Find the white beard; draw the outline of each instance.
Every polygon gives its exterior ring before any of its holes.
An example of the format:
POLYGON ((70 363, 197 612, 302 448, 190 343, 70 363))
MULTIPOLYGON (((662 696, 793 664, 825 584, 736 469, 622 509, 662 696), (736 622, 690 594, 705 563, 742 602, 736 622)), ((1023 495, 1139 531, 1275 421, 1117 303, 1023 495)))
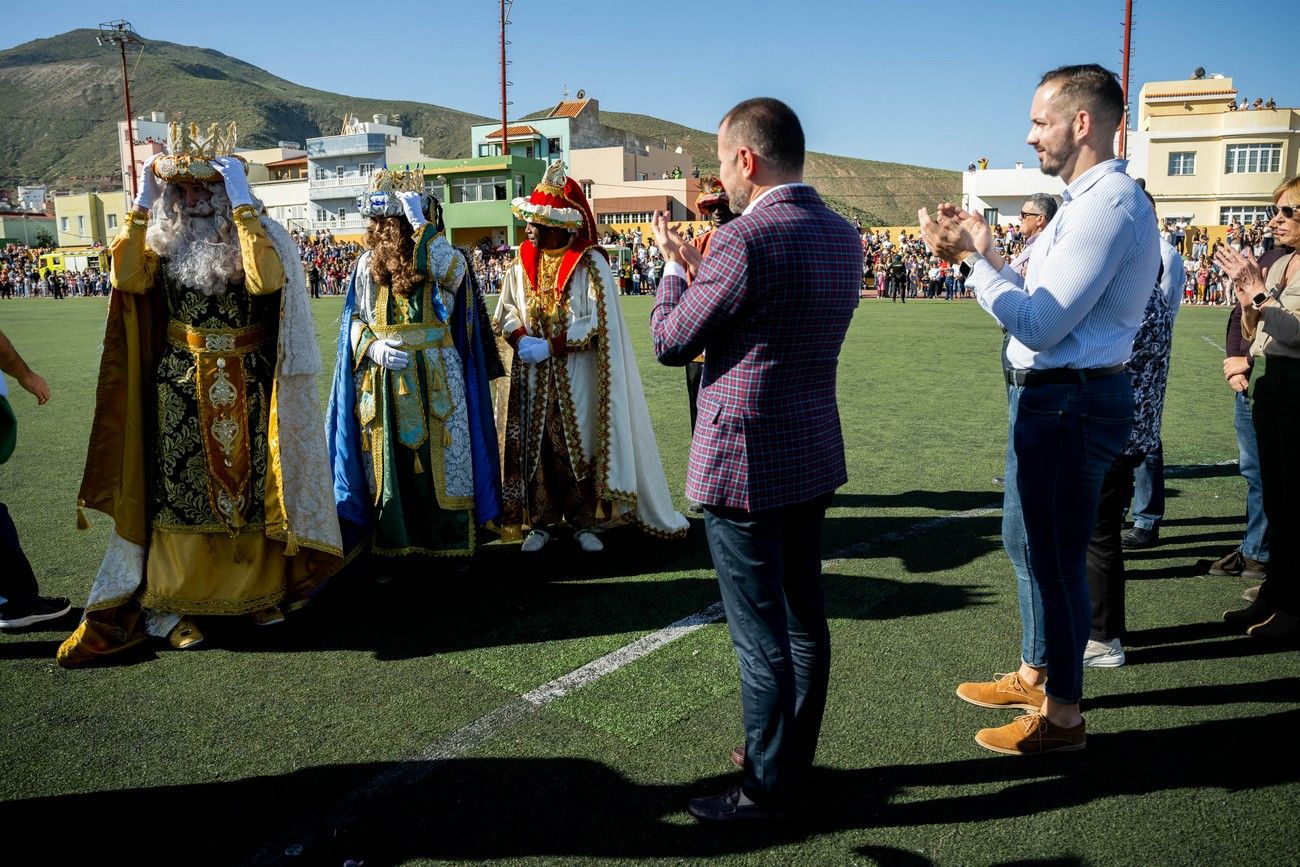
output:
POLYGON ((156 217, 147 234, 147 245, 166 260, 171 275, 182 284, 210 296, 224 293, 232 283, 242 283, 244 276, 242 258, 229 203, 222 188, 214 192, 212 200, 185 208, 179 189, 169 184, 156 207, 156 217))

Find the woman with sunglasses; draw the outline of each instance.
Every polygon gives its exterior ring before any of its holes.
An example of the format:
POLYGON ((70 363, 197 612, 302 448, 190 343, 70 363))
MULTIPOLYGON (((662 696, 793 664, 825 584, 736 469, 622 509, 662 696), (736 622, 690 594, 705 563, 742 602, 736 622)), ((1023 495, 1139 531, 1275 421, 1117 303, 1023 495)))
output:
POLYGON ((1257 358, 1252 411, 1258 446, 1264 509, 1270 526, 1280 531, 1271 535, 1269 572, 1256 598, 1248 607, 1224 613, 1225 621, 1246 628, 1252 638, 1293 639, 1300 636, 1300 538, 1293 529, 1300 525, 1300 454, 1293 444, 1300 427, 1300 258, 1293 250, 1300 242, 1300 175, 1278 186, 1268 220, 1277 245, 1293 248, 1263 272, 1248 248, 1243 254, 1224 246, 1214 258, 1233 283, 1235 294, 1242 307, 1242 333, 1251 342, 1251 354, 1257 358))

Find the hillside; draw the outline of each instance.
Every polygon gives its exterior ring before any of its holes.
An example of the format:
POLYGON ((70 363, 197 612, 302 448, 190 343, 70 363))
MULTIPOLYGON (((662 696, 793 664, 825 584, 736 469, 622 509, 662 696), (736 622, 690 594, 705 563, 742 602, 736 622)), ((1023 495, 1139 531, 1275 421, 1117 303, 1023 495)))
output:
MULTIPOLYGON (((156 110, 202 122, 236 120, 242 146, 259 147, 336 132, 345 113, 354 113, 364 118, 376 113, 399 116, 408 134, 425 138, 425 152, 432 156, 454 158, 469 156, 468 125, 488 118, 426 103, 364 99, 312 89, 281 79, 245 62, 209 49, 148 40, 142 54, 128 53, 134 111, 138 116, 156 110)), ((82 29, 0 51, 0 188, 33 182, 79 189, 105 189, 117 186, 116 121, 124 116, 119 53, 96 44, 96 30, 82 29)), ((917 205, 960 197, 960 172, 813 153, 808 154, 806 176, 838 211, 867 225, 913 224, 917 205)), ((717 172, 716 135, 644 115, 602 111, 602 121, 647 141, 662 140, 670 147, 681 145, 703 172, 717 172)))
MULTIPOLYGON (((941 201, 961 201, 961 172, 809 152, 805 164, 805 180, 814 185, 833 208, 848 217, 859 219, 863 225, 914 225, 917 207, 941 201)), ((693 129, 645 115, 601 111, 601 119, 607 125, 630 131, 644 141, 663 141, 670 149, 680 145, 690 155, 703 173, 717 173, 717 134, 693 129)))
MULTIPOLYGON (((416 102, 361 99, 300 86, 214 50, 149 40, 138 58, 128 50, 128 66, 132 71, 132 106, 137 116, 156 109, 202 122, 235 120, 239 125, 241 146, 260 147, 337 132, 344 113, 399 115, 409 135, 424 136, 426 153, 460 157, 469 156, 468 125, 486 118, 442 107, 416 102)), ((52 185, 95 189, 117 185, 116 121, 124 117, 119 52, 98 46, 95 30, 82 29, 0 51, 0 186, 44 182, 52 185)))

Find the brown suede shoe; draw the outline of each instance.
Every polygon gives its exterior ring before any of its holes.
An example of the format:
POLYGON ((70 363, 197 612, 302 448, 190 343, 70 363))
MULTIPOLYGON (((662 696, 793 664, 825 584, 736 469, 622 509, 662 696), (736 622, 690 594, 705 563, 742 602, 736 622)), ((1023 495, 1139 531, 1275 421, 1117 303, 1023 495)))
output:
POLYGON ((746 746, 742 745, 733 748, 729 754, 729 758, 732 764, 743 770, 746 756, 746 746))
POLYGON ((1086 720, 1072 728, 1064 728, 1054 725, 1043 713, 1028 713, 1001 727, 981 729, 975 736, 976 743, 989 750, 1010 755, 1033 755, 1051 752, 1083 750, 1086 744, 1086 720))
POLYGON ((1019 708, 1032 711, 1040 710, 1045 700, 1045 691, 1040 687, 1031 686, 1023 682, 1017 672, 1003 674, 995 674, 996 680, 989 682, 968 682, 960 684, 956 691, 957 696, 974 705, 991 708, 1019 708))

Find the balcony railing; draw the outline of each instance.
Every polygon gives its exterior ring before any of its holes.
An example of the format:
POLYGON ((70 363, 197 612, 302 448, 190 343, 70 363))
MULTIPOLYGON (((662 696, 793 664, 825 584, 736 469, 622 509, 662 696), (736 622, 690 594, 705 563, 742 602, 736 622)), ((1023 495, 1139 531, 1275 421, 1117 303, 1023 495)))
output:
POLYGON ((360 216, 355 216, 342 219, 336 218, 324 220, 311 220, 311 227, 313 231, 328 230, 332 232, 349 231, 357 231, 365 228, 368 221, 360 216))
POLYGON ((386 135, 379 133, 360 133, 355 134, 308 139, 305 144, 308 158, 318 158, 366 153, 380 153, 385 151, 386 143, 386 135))
POLYGON ((341 188, 357 186, 365 187, 369 185, 370 175, 346 175, 342 177, 313 178, 309 180, 309 188, 341 188))

